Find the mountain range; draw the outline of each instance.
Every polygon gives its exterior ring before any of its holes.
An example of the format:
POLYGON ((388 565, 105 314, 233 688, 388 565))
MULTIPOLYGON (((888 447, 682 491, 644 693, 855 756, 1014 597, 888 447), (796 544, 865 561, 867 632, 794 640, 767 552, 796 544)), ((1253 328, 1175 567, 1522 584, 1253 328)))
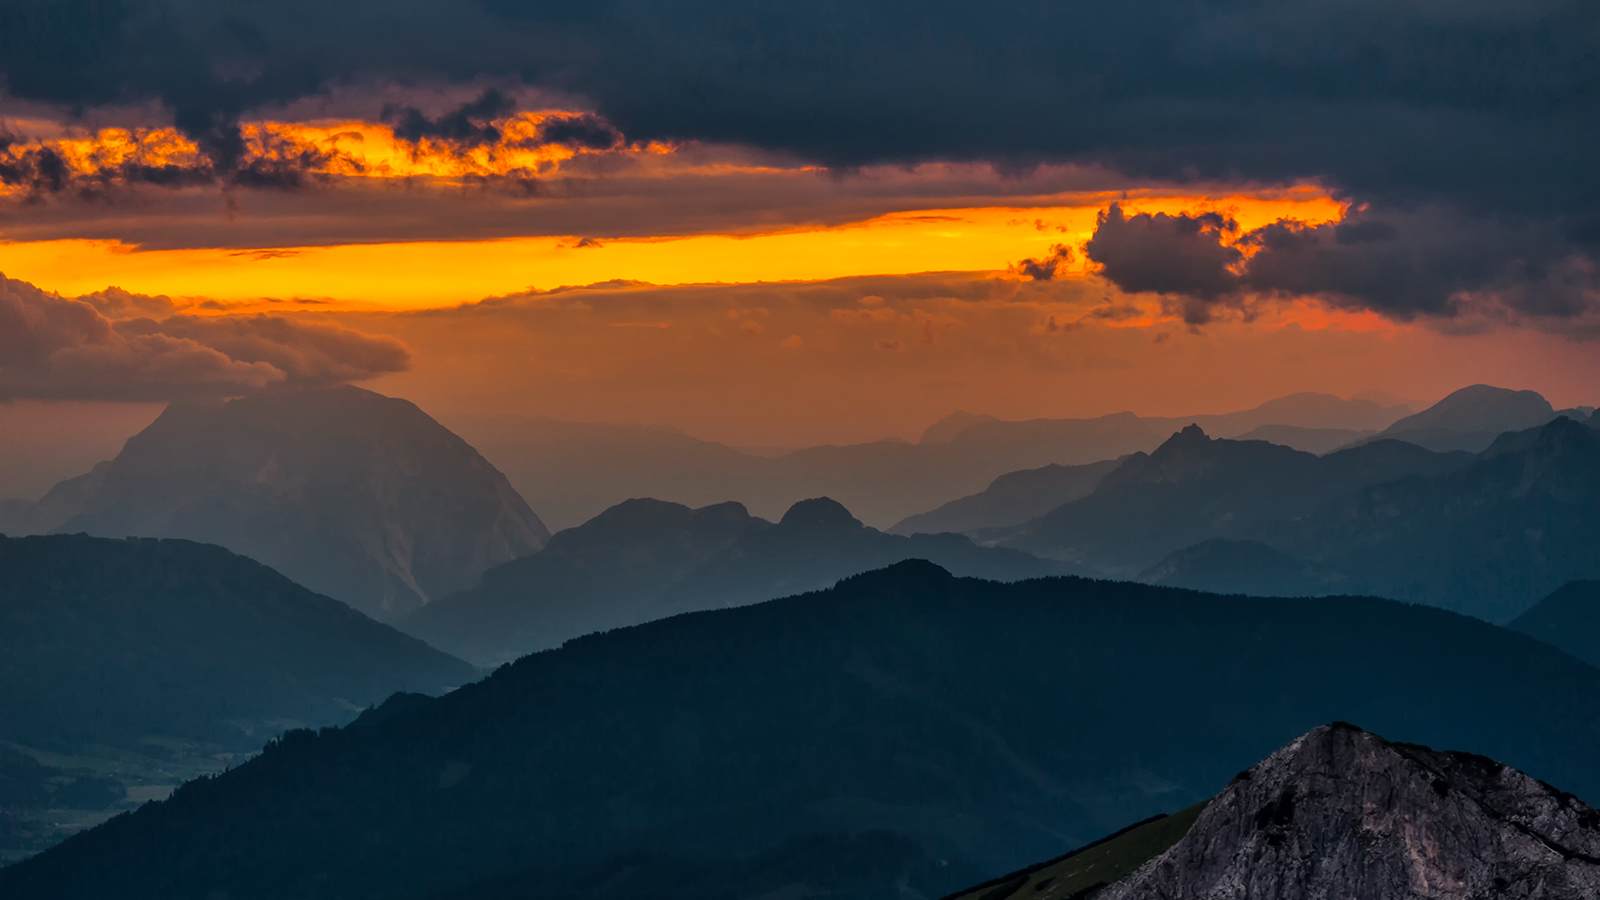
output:
POLYGON ((1002 545, 1062 560, 1113 577, 1134 577, 1172 553, 1201 541, 1223 538, 1252 538, 1280 522, 1308 515, 1323 505, 1365 487, 1411 476, 1444 474, 1471 462, 1466 454, 1440 454, 1398 441, 1372 442, 1321 457, 1267 442, 1214 439, 1192 424, 1179 431, 1150 454, 1134 454, 1104 476, 1088 496, 1063 505, 1014 529, 996 529, 1002 545))
POLYGON ((253 760, 102 825, 0 873, 0 893, 9 898, 391 898, 515 896, 551 884, 551 896, 602 896, 617 883, 649 896, 652 873, 700 882, 714 898, 736 882, 751 896, 838 897, 932 896, 1087 842, 1132 820, 1205 801, 1241 769, 1321 722, 1350 719, 1403 740, 1472 748, 1587 797, 1600 793, 1592 752, 1600 735, 1600 671, 1520 634, 1436 609, 1357 597, 1294 600, 1224 597, 1132 584, 1056 577, 1009 584, 957 578, 925 562, 908 562, 845 580, 832 589, 751 606, 697 613, 578 639, 503 667, 487 679, 436 699, 401 695, 343 728, 289 732, 253 760))
POLYGON ((1197 426, 1186 426, 1149 454, 1134 453, 1106 467, 1032 469, 1003 477, 981 494, 965 497, 897 526, 904 531, 960 530, 985 545, 1007 547, 1062 562, 1079 572, 1229 593, 1272 595, 1366 593, 1424 602, 1498 621, 1509 620, 1567 581, 1600 575, 1600 428, 1560 415, 1535 428, 1501 434, 1480 453, 1434 451, 1397 439, 1375 440, 1320 456, 1265 442, 1213 439, 1197 426), (1052 495, 1076 497, 1028 520, 1052 495))
MULTIPOLYGON (((474 668, 324 596, 308 591, 266 567, 217 547, 175 540, 109 539, 66 535, 0 539, 0 722, 0 781, 31 792, 29 802, 1 803, 8 810, 115 809, 130 795, 218 768, 289 726, 343 723, 396 690, 438 692, 475 679, 474 668), (99 796, 85 795, 87 785, 99 786, 99 796)), ((35 846, 56 832, 13 822, 11 841, 0 839, 0 857, 19 846, 35 846)))
POLYGON ((959 574, 1008 581, 1064 572, 1064 566, 1012 550, 980 547, 960 534, 893 536, 864 525, 834 500, 819 498, 795 503, 776 524, 752 515, 739 503, 725 503, 696 509, 656 500, 630 500, 608 510, 583 525, 557 533, 539 553, 491 569, 476 587, 424 607, 401 626, 438 647, 485 665, 498 664, 584 634, 637 624, 689 611, 745 605, 780 596, 826 588, 846 576, 913 558, 926 558, 959 574))
POLYGON ((884 528, 955 497, 979 492, 997 477, 1019 469, 1090 464, 1153 448, 1175 430, 1192 421, 1220 435, 1235 436, 1266 428, 1274 439, 1319 452, 1378 431, 1409 411, 1406 407, 1306 392, 1287 396, 1244 411, 1183 417, 1148 417, 1126 412, 1087 418, 1010 420, 959 412, 931 426, 918 441, 889 440, 773 451, 747 450, 695 438, 667 428, 495 417, 463 416, 448 423, 505 470, 515 487, 549 523, 561 528, 573 526, 630 497, 653 497, 697 507, 731 500, 743 503, 756 515, 774 519, 799 497, 835 497, 867 523, 884 528))
POLYGON ((1444 897, 1462 900, 1587 900, 1600 894, 1600 813, 1568 794, 1495 761, 1477 755, 1390 742, 1350 725, 1338 723, 1312 730, 1239 775, 1227 788, 1202 806, 1145 822, 1072 853, 962 892, 950 900, 1116 900, 1234 898, 1241 900, 1444 897))
POLYGON ((469 445, 410 403, 349 386, 267 391, 227 402, 173 404, 108 462, 51 490, 27 515, 28 531, 84 532, 105 536, 177 537, 217 543, 261 561, 318 592, 328 594, 378 618, 396 618, 440 596, 472 585, 485 569, 539 549, 549 532, 502 475, 469 445))

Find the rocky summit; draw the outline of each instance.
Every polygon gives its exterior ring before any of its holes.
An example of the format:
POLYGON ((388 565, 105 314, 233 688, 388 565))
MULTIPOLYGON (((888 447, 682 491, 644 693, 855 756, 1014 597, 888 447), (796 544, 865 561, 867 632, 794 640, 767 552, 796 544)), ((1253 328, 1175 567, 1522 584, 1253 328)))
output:
POLYGON ((1600 814, 1571 796, 1516 770, 1480 756, 1393 743, 1349 725, 1330 725, 1309 732, 1243 774, 1208 804, 1185 836, 1139 870, 1095 895, 1096 900, 1403 900, 1515 900, 1588 900, 1600 896, 1600 814))

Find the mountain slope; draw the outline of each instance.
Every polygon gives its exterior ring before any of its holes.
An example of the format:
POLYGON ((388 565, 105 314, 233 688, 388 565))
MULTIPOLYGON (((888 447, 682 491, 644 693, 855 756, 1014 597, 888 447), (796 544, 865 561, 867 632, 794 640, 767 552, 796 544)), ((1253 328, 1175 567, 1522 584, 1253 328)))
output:
POLYGON ((1332 594, 1348 588, 1349 579, 1296 558, 1259 541, 1212 539, 1176 551, 1139 575, 1138 580, 1145 583, 1220 593, 1240 593, 1258 596, 1295 596, 1332 594))
POLYGON ((1312 730, 1237 777, 1227 789, 1200 808, 1140 825, 1062 858, 954 895, 950 900, 1063 900, 1068 897, 1101 900, 1236 898, 1240 900, 1308 900, 1337 897, 1364 900, 1427 896, 1479 900, 1525 899, 1586 900, 1600 893, 1600 813, 1531 777, 1483 757, 1392 743, 1350 725, 1337 724, 1312 730))
MULTIPOLYGON (((221 767, 232 755, 257 750, 265 738, 291 725, 340 723, 395 690, 440 691, 477 677, 471 667, 327 598, 314 594, 255 562, 212 546, 172 540, 108 540, 77 535, 0 539, 0 746, 24 752, 15 766, 0 757, 0 783, 6 773, 51 795, 1 808, 56 809, 43 824, 73 819, 58 810, 114 809, 130 787, 143 790, 221 767), (70 797, 55 787, 65 781, 75 789, 70 797), (84 794, 93 785, 99 797, 84 794)), ((30 826, 14 846, 38 848, 57 830, 30 826)), ((0 838, 0 859, 10 849, 0 838)))
POLYGON ((78 493, 76 514, 61 518, 60 529, 117 537, 128 535, 187 538, 217 543, 266 563, 305 585, 379 618, 399 616, 437 597, 473 584, 484 569, 536 550, 548 536, 543 525, 501 475, 471 447, 409 403, 351 387, 266 392, 221 404, 181 404, 170 407, 148 428, 129 440, 120 455, 81 484, 65 484, 56 492, 78 493))
POLYGON ((1100 462, 1074 466, 1052 465, 1009 473, 997 478, 981 492, 950 501, 930 511, 906 518, 888 530, 895 534, 938 533, 971 533, 986 529, 1019 524, 1044 514, 1057 507, 1088 495, 1122 460, 1108 460, 1100 462))
POLYGON ((825 588, 846 576, 911 558, 927 558, 962 575, 1012 580, 1062 572, 1063 567, 1016 551, 978 547, 966 538, 951 534, 904 537, 869 529, 835 501, 821 498, 796 503, 776 524, 750 515, 740 504, 727 503, 696 509, 649 499, 621 503, 582 526, 558 533, 543 551, 490 570, 478 586, 425 608, 404 623, 404 628, 435 645, 483 664, 497 664, 584 634, 631 625, 689 611, 744 605, 783 595, 825 588))
POLYGON ((1485 385, 1473 385, 1453 392, 1429 408, 1395 422, 1378 435, 1377 439, 1397 439, 1441 451, 1477 452, 1487 447, 1501 433, 1543 426, 1558 414, 1545 398, 1533 391, 1517 391, 1485 385))
POLYGON ((1270 543, 1291 554, 1351 576, 1353 589, 1442 606, 1497 621, 1508 620, 1568 581, 1600 576, 1600 433, 1563 417, 1539 428, 1502 435, 1469 466, 1437 477, 1403 479, 1368 487, 1317 510, 1316 514, 1279 528, 1270 543))
POLYGON ((1574 581, 1557 590, 1509 623, 1507 627, 1555 646, 1592 665, 1600 666, 1600 581, 1574 581))
POLYGON ((1320 722, 1353 718, 1410 740, 1475 748, 1590 797, 1600 793, 1592 752, 1600 735, 1600 672, 1524 636, 1437 610, 1353 597, 1320 600, 1224 598, 1130 584, 1052 578, 1008 585, 953 577, 925 563, 910 562, 844 581, 829 591, 734 609, 692 614, 583 639, 525 658, 443 698, 410 700, 345 729, 291 735, 248 763, 0 872, 0 893, 9 899, 101 897, 366 898, 449 896, 542 869, 557 879, 620 870, 642 853, 709 863, 756 859, 807 837, 887 832, 946 868, 889 865, 873 852, 813 875, 822 882, 855 885, 835 897, 888 897, 900 889, 925 895, 969 884, 965 872, 1004 872, 1163 809, 1177 809, 1211 796, 1234 772, 1320 722))
POLYGON ((469 681, 476 673, 466 664, 292 582, 263 565, 214 546, 175 540, 136 539, 116 540, 66 535, 0 539, 0 618, 0 701, 8 739, 46 744, 134 741, 151 734, 211 739, 230 735, 253 746, 261 740, 246 730, 274 720, 329 722, 398 690, 435 690, 469 681))

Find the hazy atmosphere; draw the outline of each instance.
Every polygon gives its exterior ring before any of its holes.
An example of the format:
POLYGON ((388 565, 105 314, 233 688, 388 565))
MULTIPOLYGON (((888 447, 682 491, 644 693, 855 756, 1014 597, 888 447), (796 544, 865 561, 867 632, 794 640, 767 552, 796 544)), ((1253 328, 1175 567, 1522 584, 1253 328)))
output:
POLYGON ((1357 0, 954 3, 466 0, 0 0, 0 897, 493 900, 515 898, 1126 900, 1582 900, 1600 893, 1600 606, 1600 15, 1589 0, 1357 0))

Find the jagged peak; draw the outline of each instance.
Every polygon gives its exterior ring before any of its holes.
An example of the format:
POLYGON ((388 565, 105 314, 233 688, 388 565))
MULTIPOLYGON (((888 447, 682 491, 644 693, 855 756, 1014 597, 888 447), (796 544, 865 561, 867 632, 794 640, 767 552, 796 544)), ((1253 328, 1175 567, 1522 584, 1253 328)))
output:
POLYGON ((1175 433, 1162 444, 1155 453, 1177 449, 1206 446, 1214 440, 1197 424, 1191 423, 1175 433))

